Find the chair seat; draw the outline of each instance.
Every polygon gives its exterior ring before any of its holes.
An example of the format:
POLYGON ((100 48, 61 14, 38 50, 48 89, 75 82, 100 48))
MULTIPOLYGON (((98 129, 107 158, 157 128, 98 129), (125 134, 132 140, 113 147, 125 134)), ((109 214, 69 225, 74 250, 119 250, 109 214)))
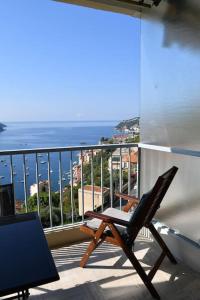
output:
MULTIPOLYGON (((128 213, 123 211, 121 211, 118 209, 112 208, 108 208, 102 213, 104 214, 108 216, 109 216, 129 222, 130 219, 132 215, 132 213, 128 213)), ((90 220, 88 220, 85 224, 85 225, 94 230, 97 230, 99 227, 102 221, 100 219, 94 218, 90 220)), ((115 224, 117 228, 121 233, 124 232, 125 228, 124 226, 115 224)), ((104 231, 108 234, 110 231, 111 230, 107 229, 104 231)))

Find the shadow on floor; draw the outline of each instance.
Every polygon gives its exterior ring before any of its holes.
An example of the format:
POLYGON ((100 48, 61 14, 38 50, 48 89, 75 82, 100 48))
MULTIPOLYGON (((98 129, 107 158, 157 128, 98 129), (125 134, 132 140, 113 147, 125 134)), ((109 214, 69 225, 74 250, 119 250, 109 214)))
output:
MULTIPOLYGON (((53 256, 59 272, 61 274, 66 272, 66 277, 73 273, 77 278, 77 282, 73 282, 65 289, 65 278, 62 278, 62 286, 55 284, 54 289, 50 289, 46 286, 34 289, 42 294, 39 295, 32 295, 29 299, 54 299, 97 300, 116 300, 127 299, 125 300, 143 299, 147 300, 152 298, 148 291, 122 252, 119 248, 105 243, 98 248, 94 252, 89 261, 86 269, 79 268, 79 262, 86 249, 88 243, 83 243, 61 248, 53 251, 53 256), (88 271, 91 278, 88 280, 88 271), (84 282, 84 274, 87 274, 84 282), (82 280, 78 281, 79 275, 82 280)), ((162 299, 183 300, 200 300, 200 275, 192 271, 181 264, 175 265, 171 264, 166 257, 159 271, 153 280, 154 285, 162 299)), ((148 272, 158 256, 160 252, 159 247, 153 242, 141 238, 136 243, 134 249, 136 256, 138 256, 146 272, 148 272)))

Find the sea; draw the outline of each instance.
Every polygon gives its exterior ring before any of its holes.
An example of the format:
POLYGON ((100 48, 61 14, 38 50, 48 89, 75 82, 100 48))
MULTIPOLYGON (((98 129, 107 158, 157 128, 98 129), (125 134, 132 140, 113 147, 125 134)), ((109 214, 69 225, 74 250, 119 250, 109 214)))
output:
MULTIPOLYGON (((0 133, 0 150, 31 149, 72 146, 85 145, 93 145, 98 144, 101 137, 110 137, 116 132, 115 127, 118 123, 118 121, 88 121, 80 122, 74 121, 72 122, 6 122, 7 127, 6 130, 0 133)), ((15 198, 23 202, 25 198, 25 190, 23 166, 23 155, 15 155, 13 158, 15 196, 15 198)), ((27 197, 30 193, 30 186, 36 182, 36 162, 35 155, 31 154, 25 156, 26 182, 27 197)), ((50 153, 51 179, 51 186, 53 192, 59 190, 59 157, 58 153, 50 153)), ((10 156, 0 156, 0 184, 6 184, 11 182, 10 161, 10 156)), ((63 180, 62 184, 63 186, 69 183, 70 159, 70 153, 62 152, 62 166, 63 180)), ((39 157, 39 170, 40 180, 47 180, 48 176, 47 154, 41 154, 39 157)), ((76 163, 78 159, 78 153, 73 152, 73 162, 76 163)))

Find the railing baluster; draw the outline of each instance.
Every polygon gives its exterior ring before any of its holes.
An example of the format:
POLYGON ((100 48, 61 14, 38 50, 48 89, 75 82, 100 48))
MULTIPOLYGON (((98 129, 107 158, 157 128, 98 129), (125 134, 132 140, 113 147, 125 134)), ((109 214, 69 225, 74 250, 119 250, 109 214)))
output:
POLYGON ((128 193, 130 196, 131 190, 131 148, 128 149, 129 155, 128 170, 128 193))
MULTIPOLYGON (((0 179, 0 186, 1 184, 1 177, 0 179)), ((0 168, 1 170, 1 166, 0 164, 0 168)))
MULTIPOLYGON (((42 205, 40 187, 40 175, 40 162, 39 157, 47 154, 48 161, 43 163, 48 163, 47 177, 48 179, 48 192, 49 219, 51 228, 55 225, 53 218, 53 207, 54 201, 53 194, 54 188, 53 184, 56 173, 52 177, 51 165, 55 162, 50 160, 55 158, 51 157, 51 153, 58 153, 53 155, 59 155, 59 176, 60 182, 58 190, 60 197, 59 201, 61 225, 64 226, 64 212, 63 201, 64 197, 63 166, 62 168, 63 161, 62 156, 63 152, 70 152, 70 158, 68 158, 68 162, 70 162, 71 183, 68 189, 71 193, 70 199, 71 203, 71 213, 70 217, 73 225, 76 220, 76 208, 74 196, 74 174, 73 151, 80 151, 81 159, 80 158, 79 173, 81 167, 81 179, 82 203, 79 203, 79 213, 82 218, 84 222, 84 214, 87 208, 88 203, 86 202, 85 187, 85 167, 84 154, 86 149, 89 152, 91 161, 88 163, 87 167, 92 168, 89 171, 91 178, 87 184, 91 184, 91 189, 90 206, 94 211, 96 206, 95 191, 95 185, 96 181, 95 174, 95 151, 100 150, 99 154, 100 162, 100 178, 101 182, 99 183, 100 189, 101 201, 100 205, 103 212, 105 201, 104 197, 105 195, 104 190, 105 182, 104 163, 105 157, 104 155, 105 151, 109 150, 111 155, 110 174, 110 206, 113 207, 114 203, 114 178, 116 178, 114 174, 115 171, 120 175, 117 178, 116 187, 122 193, 124 184, 123 179, 123 148, 127 147, 129 154, 128 177, 128 182, 126 185, 130 194, 131 190, 131 148, 135 147, 135 144, 130 144, 126 146, 125 144, 115 145, 103 145, 68 147, 41 149, 34 149, 6 151, 0 151, 0 155, 3 162, 5 156, 10 157, 10 167, 7 171, 6 175, 1 177, 4 179, 4 177, 9 178, 14 187, 14 192, 15 208, 16 210, 16 201, 18 194, 20 191, 16 185, 15 171, 18 171, 19 164, 17 160, 17 170, 15 170, 14 159, 16 154, 19 158, 22 165, 21 159, 23 159, 23 179, 24 203, 26 212, 29 212, 29 204, 28 200, 29 194, 29 188, 30 184, 27 175, 28 167, 32 161, 36 163, 35 170, 35 185, 37 188, 37 203, 33 208, 37 210, 39 215, 41 214, 42 205), (115 169, 113 159, 113 149, 120 149, 120 159, 117 164, 117 169, 115 169), (29 156, 31 153, 34 157, 30 157, 31 161, 29 161, 29 156)), ((140 175, 140 154, 141 150, 139 148, 138 153, 138 163, 137 180, 138 188, 137 192, 139 195, 140 175)), ((120 210, 122 207, 122 199, 120 199, 120 210)), ((30 181, 32 182, 33 177, 30 173, 30 181)))
POLYGON ((103 150, 101 150, 101 190, 102 204, 102 213, 104 209, 104 200, 103 185, 103 150))
POLYGON ((73 159, 72 150, 70 153, 70 170, 71 184, 70 182, 71 188, 71 208, 72 220, 72 224, 74 224, 74 199, 73 184, 74 186, 73 179, 73 159))
POLYGON ((141 149, 142 148, 138 147, 138 155, 137 170, 137 196, 140 200, 140 184, 141 168, 141 149))
POLYGON ((37 192, 37 207, 38 215, 40 215, 40 193, 39 178, 39 170, 38 159, 38 155, 36 152, 36 158, 35 156, 36 160, 36 176, 37 192))
POLYGON ((63 153, 59 152, 59 170, 60 186, 59 184, 60 190, 60 210, 61 222, 62 227, 64 223, 63 222, 63 191, 62 178, 63 174, 62 169, 62 154, 63 153))
POLYGON ((50 225, 51 229, 53 227, 52 214, 52 201, 51 186, 51 174, 50 170, 51 170, 50 166, 51 168, 50 163, 50 154, 48 151, 48 177, 49 193, 49 211, 50 221, 50 225))
POLYGON ((84 221, 84 184, 83 180, 84 182, 83 166, 83 153, 81 149, 81 183, 82 199, 82 221, 84 221))
POLYGON ((93 212, 95 208, 94 197, 94 171, 93 158, 94 154, 92 149, 91 160, 91 178, 92 192, 92 204, 93 212))
MULTIPOLYGON (((122 151, 120 147, 120 167, 119 174, 120 178, 119 183, 119 190, 121 194, 122 191, 122 151)), ((122 199, 120 196, 120 211, 122 208, 122 199)))
POLYGON ((16 214, 16 202, 15 191, 14 178, 13 163, 13 157, 14 156, 10 155, 10 171, 11 177, 10 179, 13 186, 13 190, 14 202, 14 210, 16 214))
POLYGON ((12 185, 14 180, 13 169, 13 162, 12 155, 10 155, 10 178, 12 185))
POLYGON ((24 187, 25 203, 25 211, 28 212, 27 199, 27 183, 26 168, 26 158, 24 153, 23 155, 23 165, 24 181, 24 187))
POLYGON ((110 162, 111 160, 110 169, 110 199, 111 207, 113 207, 113 168, 112 159, 113 159, 112 155, 112 151, 111 150, 110 162))

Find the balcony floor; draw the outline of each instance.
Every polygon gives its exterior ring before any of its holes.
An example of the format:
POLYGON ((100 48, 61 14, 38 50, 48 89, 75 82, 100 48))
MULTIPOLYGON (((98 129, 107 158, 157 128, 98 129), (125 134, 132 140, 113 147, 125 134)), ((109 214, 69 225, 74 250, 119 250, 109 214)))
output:
MULTIPOLYGON (((56 282, 39 287, 30 290, 31 294, 30 300, 39 299, 57 299, 96 300, 103 299, 101 300, 142 299, 148 300, 152 298, 137 274, 119 248, 105 243, 98 248, 93 254, 89 261, 88 267, 83 269, 79 267, 79 262, 81 257, 85 250, 88 243, 83 243, 57 249, 52 251, 60 276, 60 280, 56 282)), ((196 273, 180 263, 176 265, 171 264, 166 257, 163 263, 153 280, 154 285, 161 296, 162 300, 167 299, 179 299, 196 300, 200 299, 200 274, 196 273)), ((140 260, 146 271, 148 271, 158 255, 159 251, 155 243, 141 237, 139 237, 135 246, 136 255, 140 260)))

